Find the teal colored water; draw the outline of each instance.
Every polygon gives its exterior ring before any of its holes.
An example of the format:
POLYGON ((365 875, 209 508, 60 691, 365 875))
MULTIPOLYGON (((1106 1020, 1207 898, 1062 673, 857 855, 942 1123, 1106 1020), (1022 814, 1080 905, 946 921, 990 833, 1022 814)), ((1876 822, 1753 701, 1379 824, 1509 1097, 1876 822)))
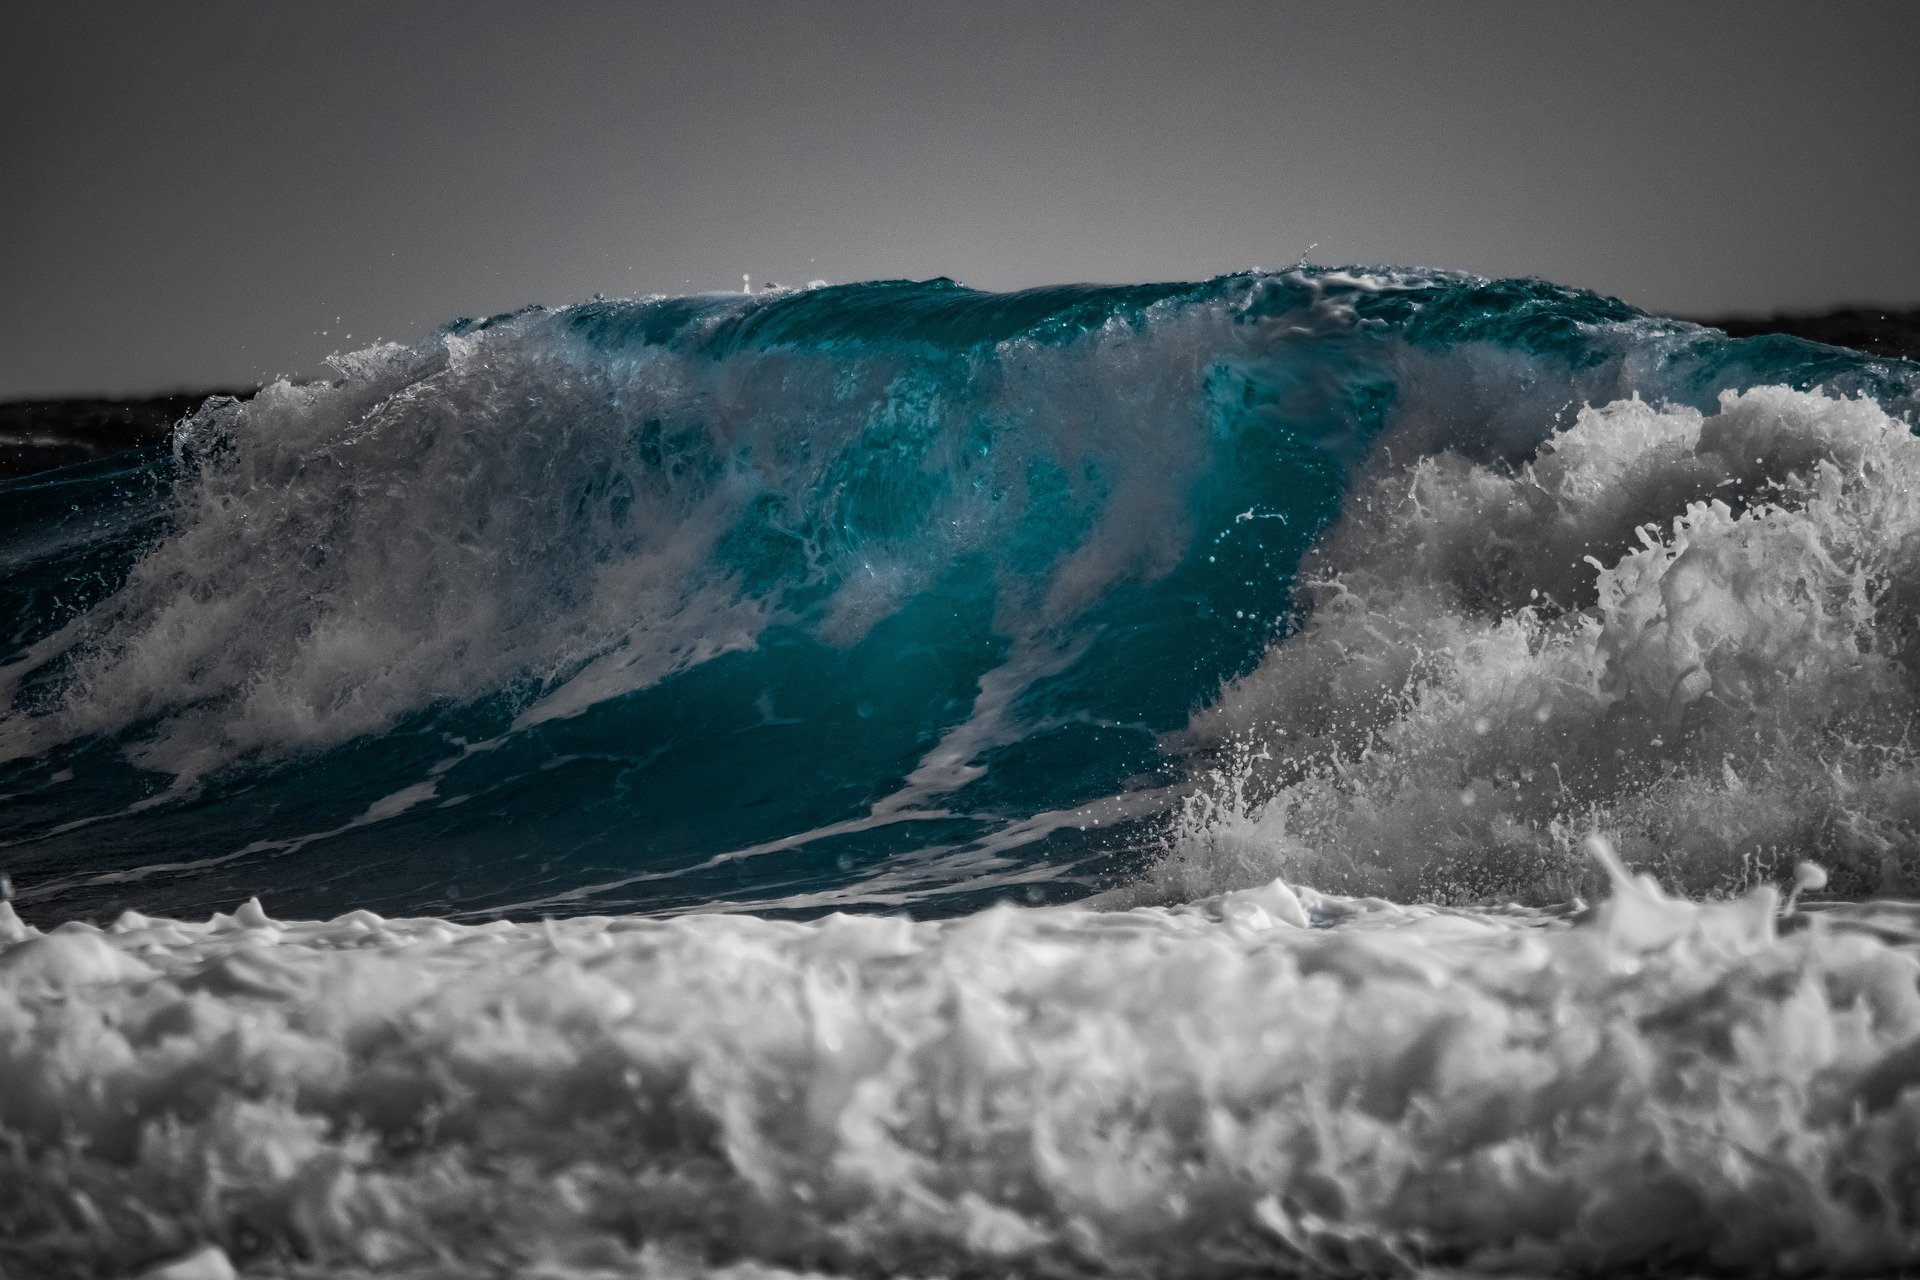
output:
POLYGON ((1586 407, 1633 398, 1710 412, 1724 392, 1771 385, 1862 398, 1897 418, 1912 415, 1920 369, 1782 337, 1738 340, 1544 282, 1304 268, 1206 282, 979 293, 943 280, 532 308, 337 357, 337 379, 210 405, 178 428, 173 447, 0 483, 0 855, 27 915, 199 914, 259 895, 277 915, 655 912, 721 904, 808 915, 839 907, 953 915, 993 901, 1060 902, 1132 882, 1163 854, 1221 748, 1195 729, 1295 636, 1313 609, 1299 567, 1351 511, 1349 494, 1417 458, 1451 457, 1485 475, 1512 474, 1586 407))

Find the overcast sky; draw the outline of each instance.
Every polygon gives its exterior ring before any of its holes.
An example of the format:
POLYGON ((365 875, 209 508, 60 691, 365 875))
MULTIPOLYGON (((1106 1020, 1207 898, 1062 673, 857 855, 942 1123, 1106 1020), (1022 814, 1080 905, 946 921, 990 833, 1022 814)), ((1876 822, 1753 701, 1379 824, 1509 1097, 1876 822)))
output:
POLYGON ((1919 4, 1569 4, 851 3, 519 4, 61 3, 0 5, 0 395, 143 391, 313 372, 326 353, 378 337, 411 338, 452 317, 591 296, 739 289, 742 272, 786 283, 945 275, 992 290, 1061 281, 1189 278, 1296 261, 1416 264, 1548 277, 1675 313, 1754 312, 1851 302, 1920 303, 1919 4))

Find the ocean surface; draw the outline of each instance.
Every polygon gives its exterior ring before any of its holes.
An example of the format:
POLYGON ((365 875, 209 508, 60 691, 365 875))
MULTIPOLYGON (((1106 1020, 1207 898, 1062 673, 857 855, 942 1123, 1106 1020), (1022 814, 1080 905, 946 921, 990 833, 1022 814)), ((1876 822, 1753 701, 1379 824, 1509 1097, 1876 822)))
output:
POLYGON ((982 294, 940 279, 530 308, 335 357, 336 379, 209 401, 158 445, 0 481, 0 929, 0 1274, 27 1276, 1023 1276, 1884 1274, 1920 1263, 1920 960, 1920 691, 1920 364, 1776 335, 1741 339, 1540 281, 1305 266, 1200 282, 982 294))

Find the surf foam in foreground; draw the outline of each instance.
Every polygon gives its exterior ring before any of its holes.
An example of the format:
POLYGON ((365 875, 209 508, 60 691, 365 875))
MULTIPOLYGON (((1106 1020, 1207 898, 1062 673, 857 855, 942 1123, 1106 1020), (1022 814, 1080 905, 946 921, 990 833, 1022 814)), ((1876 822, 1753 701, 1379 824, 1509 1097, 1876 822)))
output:
POLYGON ((8 1274, 155 1275, 1140 1274, 1690 1271, 1871 1274, 1920 1265, 1916 913, 1865 899, 1920 889, 1918 369, 1790 339, 1737 340, 1540 282, 1307 268, 1189 284, 978 294, 941 281, 532 309, 341 357, 337 381, 208 406, 173 445, 0 484, 0 860, 19 888, 0 918, 0 1259, 8 1274), (1781 917, 1781 888, 1822 894, 1781 917))
POLYGON ((1403 1274, 1434 1266, 1503 1273, 1705 1268, 1748 1274, 1885 1274, 1920 1257, 1915 1135, 1920 1126, 1920 966, 1912 911, 1826 913, 1781 936, 1771 889, 1717 903, 1686 903, 1616 870, 1613 896, 1577 923, 1334 899, 1279 883, 1170 910, 994 909, 947 923, 839 916, 808 924, 724 916, 461 926, 356 913, 325 924, 274 923, 255 906, 196 925, 128 915, 105 932, 74 925, 40 935, 8 921, 0 968, 0 1121, 0 1255, 17 1274, 118 1274, 183 1257, 210 1274, 230 1260, 255 1275, 1062 1275, 1403 1274))

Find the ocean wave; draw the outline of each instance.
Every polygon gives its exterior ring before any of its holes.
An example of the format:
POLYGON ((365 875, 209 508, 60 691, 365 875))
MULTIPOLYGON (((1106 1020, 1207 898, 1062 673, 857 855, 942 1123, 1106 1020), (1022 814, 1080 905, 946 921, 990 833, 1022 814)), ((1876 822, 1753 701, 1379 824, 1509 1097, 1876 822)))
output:
POLYGON ((177 430, 173 447, 0 483, 0 860, 19 890, 0 922, 0 1271, 177 1280, 279 1277, 974 1275, 1882 1274, 1919 1267, 1920 910, 1859 896, 1914 892, 1920 443, 1911 432, 1920 368, 1785 339, 1736 340, 1540 282, 1310 268, 1189 284, 979 294, 943 281, 532 309, 341 357, 337 381, 210 404, 177 430))
MULTIPOLYGON (((0 538, 10 569, 0 596, 0 846, 26 902, 84 911, 226 907, 258 891, 304 915, 363 905, 435 913, 869 906, 961 911, 1002 896, 1072 899, 1132 876, 1266 686, 1327 678, 1338 743, 1307 723, 1242 744, 1276 759, 1214 831, 1254 829, 1268 863, 1313 804, 1269 804, 1274 780, 1370 752, 1376 772, 1420 749, 1369 745, 1385 715, 1413 735, 1439 712, 1388 714, 1386 703, 1443 688, 1435 664, 1494 673, 1562 660, 1599 600, 1657 591, 1620 539, 1716 495, 1733 506, 1691 515, 1681 573, 1736 571, 1709 549, 1829 508, 1794 487, 1843 420, 1913 412, 1914 367, 1785 339, 1736 340, 1537 281, 1305 268, 1187 285, 1076 287, 991 296, 940 281, 529 309, 337 357, 338 378, 210 403, 177 429, 172 452, 8 482, 0 538), (1768 386, 1825 391, 1827 409, 1782 410, 1751 462, 1688 454, 1687 430, 1727 433, 1739 407, 1684 425, 1731 391, 1758 407, 1768 386), (1575 460, 1599 496, 1524 499, 1575 460), (1401 639, 1337 638, 1380 614, 1401 639)), ((1444 894, 1559 892, 1581 823, 1610 821, 1632 859, 1704 844, 1627 816, 1671 756, 1669 812, 1708 809, 1704 737, 1686 728, 1667 747, 1569 755, 1573 797, 1410 782, 1370 837, 1356 815, 1389 787, 1365 782, 1320 851, 1348 865, 1364 849, 1416 845, 1338 883, 1444 894), (1448 825, 1466 793, 1479 817, 1448 825)), ((1727 834, 1683 882, 1740 884, 1730 868, 1816 847, 1848 884, 1902 884, 1864 871, 1873 838, 1902 854, 1900 833, 1828 839, 1824 813, 1862 829, 1901 821, 1896 764, 1869 762, 1902 712, 1889 703, 1830 773, 1879 796, 1822 805, 1811 729, 1781 752, 1727 746, 1720 764, 1777 801, 1774 826, 1727 834)), ((1871 663, 1895 662, 1903 622, 1869 635, 1871 663)), ((1728 712, 1720 739, 1760 730, 1728 712)))

